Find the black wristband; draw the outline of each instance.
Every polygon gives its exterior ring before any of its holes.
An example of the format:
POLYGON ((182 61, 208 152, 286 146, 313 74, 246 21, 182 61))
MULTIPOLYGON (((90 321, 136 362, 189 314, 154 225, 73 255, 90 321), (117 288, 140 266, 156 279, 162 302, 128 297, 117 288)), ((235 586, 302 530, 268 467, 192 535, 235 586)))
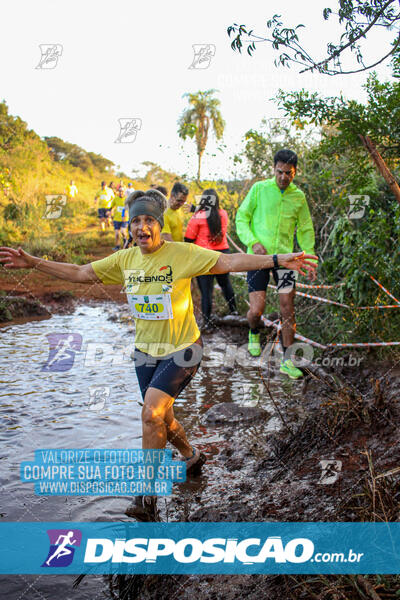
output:
POLYGON ((274 268, 279 268, 278 259, 277 254, 274 254, 273 257, 274 268))

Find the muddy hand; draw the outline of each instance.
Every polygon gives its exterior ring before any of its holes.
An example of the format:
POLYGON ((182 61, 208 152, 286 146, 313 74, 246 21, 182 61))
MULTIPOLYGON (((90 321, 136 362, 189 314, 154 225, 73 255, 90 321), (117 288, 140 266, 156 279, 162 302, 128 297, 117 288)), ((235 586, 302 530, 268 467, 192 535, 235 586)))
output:
POLYGON ((298 252, 300 253, 295 253, 278 255, 278 259, 279 265, 285 268, 298 271, 302 275, 306 275, 307 271, 311 280, 314 280, 316 276, 316 271, 317 265, 309 259, 318 260, 318 257, 314 255, 309 255, 304 252, 298 252))

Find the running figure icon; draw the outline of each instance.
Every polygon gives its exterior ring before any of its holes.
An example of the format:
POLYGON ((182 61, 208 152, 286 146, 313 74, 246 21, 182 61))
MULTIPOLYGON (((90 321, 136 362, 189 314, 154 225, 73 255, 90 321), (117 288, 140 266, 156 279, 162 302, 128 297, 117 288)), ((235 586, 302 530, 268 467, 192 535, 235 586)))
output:
POLYGON ((49 344, 49 355, 47 361, 41 368, 42 371, 58 371, 62 372, 71 369, 74 363, 76 352, 81 349, 82 341, 82 336, 77 333, 63 333, 61 334, 48 334, 47 336, 49 344))
POLYGON ((48 559, 45 564, 49 566, 51 561, 55 558, 60 558, 67 555, 72 554, 72 550, 69 548, 67 548, 67 545, 71 545, 76 544, 78 540, 71 539, 74 535, 73 531, 69 531, 68 534, 59 536, 56 542, 57 548, 53 554, 48 559), (64 541, 60 542, 61 538, 64 541))

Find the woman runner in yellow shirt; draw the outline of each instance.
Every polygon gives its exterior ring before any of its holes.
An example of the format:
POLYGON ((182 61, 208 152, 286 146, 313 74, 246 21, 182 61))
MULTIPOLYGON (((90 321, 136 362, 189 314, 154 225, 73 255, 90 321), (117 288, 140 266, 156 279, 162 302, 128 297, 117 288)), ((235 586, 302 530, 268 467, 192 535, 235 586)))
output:
MULTIPOLYGON (((0 260, 6 268, 33 268, 68 281, 86 283, 124 284, 130 306, 136 322, 135 351, 134 357, 136 372, 144 402, 142 413, 142 448, 147 449, 164 449, 168 440, 178 449, 186 461, 187 472, 198 470, 206 458, 198 449, 191 446, 181 425, 175 418, 172 406, 176 398, 188 384, 198 369, 202 355, 202 341, 194 316, 190 289, 191 279, 195 276, 269 268, 277 265, 303 273, 315 269, 316 265, 309 260, 317 257, 303 253, 273 255, 225 254, 183 242, 168 242, 161 239, 165 197, 155 190, 150 190, 136 198, 130 213, 130 231, 137 246, 117 252, 103 259, 84 265, 78 265, 44 260, 30 255, 21 249, 0 248, 0 260)), ((126 514, 141 520, 153 520, 157 514, 156 496, 137 496, 126 514)))

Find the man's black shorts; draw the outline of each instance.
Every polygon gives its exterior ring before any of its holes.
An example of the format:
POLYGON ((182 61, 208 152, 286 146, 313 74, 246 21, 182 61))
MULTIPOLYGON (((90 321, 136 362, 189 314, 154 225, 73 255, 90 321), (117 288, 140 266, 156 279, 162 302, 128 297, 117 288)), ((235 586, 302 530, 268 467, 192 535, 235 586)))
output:
MULTIPOLYGON (((275 283, 280 292, 279 288, 284 282, 282 276, 290 279, 290 287, 295 288, 295 284, 293 272, 287 269, 280 268, 279 270, 272 268, 267 268, 267 269, 248 271, 247 274, 248 292, 262 291, 266 291, 270 280, 270 274, 272 273, 275 283)), ((288 287, 284 283, 284 287, 288 287)))

